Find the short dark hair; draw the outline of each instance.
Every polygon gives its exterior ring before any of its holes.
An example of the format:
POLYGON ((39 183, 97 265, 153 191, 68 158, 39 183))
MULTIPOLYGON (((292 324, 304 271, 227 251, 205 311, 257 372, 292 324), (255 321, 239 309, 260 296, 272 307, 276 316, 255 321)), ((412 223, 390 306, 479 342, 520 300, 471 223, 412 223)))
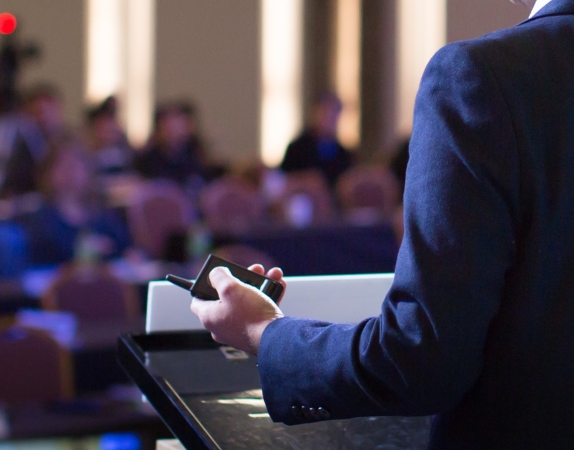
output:
POLYGON ((109 96, 104 100, 100 103, 92 107, 87 110, 86 117, 89 123, 91 123, 100 117, 115 117, 117 112, 117 100, 115 96, 109 96))
POLYGON ((184 115, 190 118, 196 117, 196 107, 191 102, 183 100, 173 101, 160 103, 156 108, 154 116, 154 123, 157 125, 158 122, 163 119, 166 115, 174 113, 184 115))
POLYGON ((323 91, 318 94, 315 99, 314 104, 317 105, 331 104, 337 106, 339 110, 342 109, 342 103, 338 96, 334 92, 327 90, 328 91, 323 91))

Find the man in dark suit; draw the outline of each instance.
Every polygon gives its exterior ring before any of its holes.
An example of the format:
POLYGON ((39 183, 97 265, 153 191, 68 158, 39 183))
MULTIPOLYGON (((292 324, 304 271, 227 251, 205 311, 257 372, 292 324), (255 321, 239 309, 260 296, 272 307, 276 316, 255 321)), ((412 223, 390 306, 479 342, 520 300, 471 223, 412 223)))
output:
MULTIPOLYGON (((381 314, 353 326, 282 317, 281 311, 218 267, 210 277, 224 300, 210 304, 194 299, 192 306, 216 339, 258 354, 264 399, 272 419, 290 424, 371 415, 434 415, 429 446, 434 449, 574 449, 574 159, 574 0, 551 0, 530 19, 513 28, 444 47, 431 60, 422 79, 416 105, 405 193, 405 236, 399 254, 393 286, 383 302, 381 314)), ((280 279, 281 272, 274 268, 269 275, 280 279)))

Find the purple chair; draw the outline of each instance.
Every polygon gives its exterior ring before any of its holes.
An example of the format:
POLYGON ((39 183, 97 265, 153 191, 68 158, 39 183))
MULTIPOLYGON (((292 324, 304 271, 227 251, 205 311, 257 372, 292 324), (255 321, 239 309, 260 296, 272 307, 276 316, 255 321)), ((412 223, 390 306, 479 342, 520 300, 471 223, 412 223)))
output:
POLYGON ((166 246, 169 238, 175 234, 184 234, 196 218, 196 212, 193 203, 179 187, 172 182, 160 179, 147 182, 138 187, 131 198, 127 213, 128 224, 136 245, 147 252, 150 257, 156 259, 161 259, 165 257, 166 246))
POLYGON ((49 310, 69 311, 75 314, 80 323, 108 321, 118 322, 122 321, 127 322, 139 316, 137 296, 133 287, 129 285, 112 274, 107 265, 103 264, 94 266, 73 264, 62 266, 60 274, 44 295, 41 302, 43 308, 49 310))
POLYGON ((11 326, 0 331, 0 401, 9 404, 19 404, 37 401, 48 401, 69 398, 73 397, 73 379, 72 360, 70 352, 62 347, 51 335, 44 331, 17 326, 11 326))

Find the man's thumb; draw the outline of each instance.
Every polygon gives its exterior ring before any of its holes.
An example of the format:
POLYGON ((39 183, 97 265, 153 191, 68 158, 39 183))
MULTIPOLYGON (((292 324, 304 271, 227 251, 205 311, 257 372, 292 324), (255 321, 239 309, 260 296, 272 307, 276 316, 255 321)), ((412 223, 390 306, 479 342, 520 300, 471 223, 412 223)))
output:
POLYGON ((231 273, 228 268, 219 266, 212 269, 209 274, 209 280, 212 286, 217 290, 221 289, 226 284, 230 282, 234 279, 231 273))

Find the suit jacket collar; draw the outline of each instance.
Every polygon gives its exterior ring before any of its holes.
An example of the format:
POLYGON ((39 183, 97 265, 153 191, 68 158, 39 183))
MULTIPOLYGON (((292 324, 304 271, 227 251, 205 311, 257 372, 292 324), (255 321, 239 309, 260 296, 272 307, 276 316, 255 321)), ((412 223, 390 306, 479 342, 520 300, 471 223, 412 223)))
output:
POLYGON ((553 0, 545 6, 536 14, 522 23, 525 23, 544 17, 560 15, 574 15, 574 0, 553 0))

